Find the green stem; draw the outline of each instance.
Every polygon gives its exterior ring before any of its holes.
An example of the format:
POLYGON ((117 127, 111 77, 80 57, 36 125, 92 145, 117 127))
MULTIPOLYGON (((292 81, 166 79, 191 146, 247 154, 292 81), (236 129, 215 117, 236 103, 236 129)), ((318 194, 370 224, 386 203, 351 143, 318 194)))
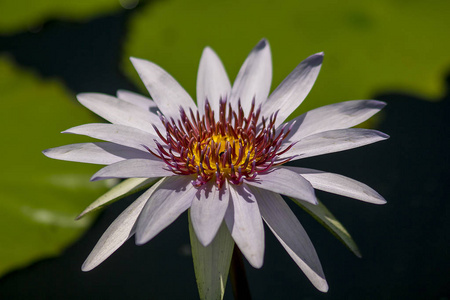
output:
POLYGON ((248 283, 246 275, 244 263, 242 253, 236 245, 234 247, 230 269, 230 278, 233 291, 234 299, 237 300, 251 300, 251 297, 248 283))

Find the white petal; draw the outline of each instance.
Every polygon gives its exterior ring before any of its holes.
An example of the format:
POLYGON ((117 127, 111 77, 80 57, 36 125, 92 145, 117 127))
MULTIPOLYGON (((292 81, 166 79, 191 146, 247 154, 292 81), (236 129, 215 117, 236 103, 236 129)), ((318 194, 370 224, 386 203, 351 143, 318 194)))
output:
POLYGON ((307 136, 317 133, 332 130, 349 128, 357 125, 367 120, 384 107, 387 103, 374 100, 352 100, 333 104, 317 108, 307 112, 292 120, 295 123, 292 128, 291 133, 285 141, 292 142, 297 141, 307 136))
POLYGON ((368 186, 355 180, 338 174, 330 173, 312 169, 293 167, 284 167, 302 176, 311 183, 314 188, 328 192, 340 195, 375 204, 385 204, 386 200, 374 190, 368 186))
POLYGON ((159 110, 167 117, 170 118, 179 119, 181 106, 187 112, 190 108, 196 113, 196 107, 194 102, 189 95, 173 77, 160 67, 149 61, 132 57, 131 56, 130 60, 144 83, 152 98, 157 105, 159 110))
POLYGON ((279 110, 275 125, 278 126, 302 103, 310 91, 315 82, 320 70, 323 59, 323 53, 317 53, 307 58, 296 67, 271 94, 267 101, 263 103, 261 115, 267 116, 279 110))
POLYGON ((192 225, 191 218, 189 218, 189 228, 193 261, 197 284, 200 297, 201 300, 217 299, 222 300, 224 294, 234 246, 234 242, 226 226, 223 222, 213 241, 206 247, 203 246, 197 238, 197 236, 192 225))
POLYGON ((259 269, 263 264, 264 254, 264 230, 262 221, 258 206, 254 196, 244 184, 238 186, 230 185, 230 199, 229 206, 225 215, 225 220, 232 237, 243 254, 252 266, 259 269))
POLYGON ((261 214, 265 222, 288 253, 302 270, 316 288, 323 292, 328 291, 328 286, 318 257, 313 245, 304 229, 296 217, 285 202, 280 195, 251 187, 252 192, 254 193, 260 208, 261 214))
POLYGON ((162 160, 156 159, 127 159, 107 166, 101 169, 96 173, 92 176, 91 181, 101 180, 105 179, 116 178, 153 178, 157 177, 172 176, 176 174, 166 169, 167 165, 162 160))
POLYGON ((160 119, 153 113, 142 110, 141 108, 135 105, 108 95, 96 93, 85 93, 77 95, 78 101, 86 107, 98 115, 111 123, 133 127, 155 134, 152 124, 157 124, 161 123, 160 119))
POLYGON ((192 176, 175 176, 173 177, 166 177, 157 190, 151 197, 145 206, 138 218, 136 236, 136 244, 141 245, 149 241, 150 240, 174 221, 185 211, 191 206, 192 201, 198 190, 191 184, 192 176))
POLYGON ((205 100, 208 99, 210 105, 214 112, 216 121, 219 117, 219 107, 220 99, 228 99, 231 89, 231 85, 224 67, 220 59, 214 51, 210 48, 206 47, 203 52, 200 62, 197 79, 197 105, 199 110, 203 115, 204 111, 205 100))
POLYGON ((256 108, 257 110, 259 104, 263 103, 267 98, 269 94, 272 78, 272 66, 270 46, 267 40, 262 39, 251 52, 245 61, 240 70, 233 85, 230 98, 230 103, 235 110, 237 107, 238 100, 240 100, 244 113, 248 113, 250 109, 253 98, 255 98, 256 108))
POLYGON ((228 206, 229 198, 229 189, 225 184, 219 191, 213 181, 211 180, 199 189, 199 195, 193 199, 190 211, 192 224, 199 240, 203 246, 207 246, 212 241, 218 230, 222 222, 228 206))
POLYGON ((141 190, 149 187, 159 179, 157 178, 131 178, 123 181, 116 185, 104 194, 98 198, 85 209, 76 219, 77 220, 81 218, 86 214, 90 212, 98 209, 114 202, 125 197, 141 190))
POLYGON ((63 131, 63 133, 69 133, 73 134, 84 135, 95 138, 134 148, 143 151, 148 152, 143 145, 144 145, 151 149, 156 149, 156 145, 155 140, 159 140, 160 138, 150 133, 136 128, 123 125, 100 123, 98 124, 86 124, 71 128, 67 130, 63 131))
POLYGON ((132 148, 108 142, 99 142, 97 143, 86 143, 72 144, 54 148, 44 150, 43 154, 50 158, 62 160, 87 163, 105 165, 112 164, 126 159, 145 158, 149 158, 149 153, 132 148))
POLYGON ((82 271, 90 271, 104 261, 134 234, 133 227, 139 215, 148 199, 157 188, 159 184, 157 183, 144 193, 116 218, 115 220, 108 228, 102 236, 82 266, 82 271))
POLYGON ((295 160, 330 153, 338 152, 359 147, 387 139, 389 136, 381 132, 374 130, 355 128, 351 128, 349 129, 342 129, 323 132, 308 136, 297 143, 288 151, 280 156, 280 158, 284 158, 292 156, 296 156, 291 160, 295 160))
POLYGON ((147 111, 149 111, 153 108, 157 108, 156 103, 149 98, 139 94, 130 91, 124 90, 118 90, 117 93, 117 98, 140 107, 147 111))
POLYGON ((314 189, 310 183, 304 178, 295 172, 283 167, 277 167, 271 169, 269 173, 262 174, 258 174, 255 180, 244 181, 246 184, 288 196, 315 204, 318 202, 315 196, 314 189))
POLYGON ((141 108, 146 112, 150 114, 152 125, 157 127, 160 132, 164 135, 166 131, 165 127, 159 118, 157 114, 156 114, 158 110, 157 106, 155 102, 149 98, 133 92, 125 90, 117 90, 117 98, 118 98, 141 108))

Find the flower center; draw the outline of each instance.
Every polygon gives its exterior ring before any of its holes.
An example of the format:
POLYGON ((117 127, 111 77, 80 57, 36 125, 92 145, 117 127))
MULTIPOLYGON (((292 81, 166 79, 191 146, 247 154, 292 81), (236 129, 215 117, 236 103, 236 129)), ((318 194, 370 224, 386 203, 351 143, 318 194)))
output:
POLYGON ((269 119, 262 117, 259 125, 260 107, 255 112, 255 102, 253 101, 250 111, 246 118, 239 102, 237 112, 235 112, 225 99, 220 99, 219 120, 215 121, 215 116, 208 102, 205 103, 205 114, 201 116, 190 111, 190 118, 182 108, 180 108, 180 119, 176 121, 172 119, 170 121, 160 114, 160 118, 166 129, 166 137, 162 135, 155 126, 155 130, 164 144, 157 143, 157 149, 153 151, 147 147, 148 151, 165 161, 169 169, 176 174, 183 175, 197 174, 197 179, 191 183, 198 187, 213 179, 220 189, 226 180, 233 184, 241 184, 244 180, 253 180, 258 173, 266 173, 272 166, 281 165, 292 158, 279 159, 278 156, 289 150, 292 145, 280 150, 283 139, 289 134, 291 128, 286 130, 286 125, 277 131, 275 127, 276 113, 271 115, 269 119))

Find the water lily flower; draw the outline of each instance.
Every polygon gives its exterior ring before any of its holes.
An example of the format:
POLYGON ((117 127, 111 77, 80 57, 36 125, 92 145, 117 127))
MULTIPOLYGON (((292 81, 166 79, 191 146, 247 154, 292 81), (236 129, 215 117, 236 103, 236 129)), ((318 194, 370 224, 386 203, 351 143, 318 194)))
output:
POLYGON ((361 100, 342 102, 318 108, 284 122, 304 100, 317 78, 323 59, 323 53, 314 54, 302 61, 269 96, 272 76, 271 48, 266 40, 261 40, 249 54, 232 85, 219 58, 211 48, 205 48, 201 57, 197 81, 197 104, 172 76, 151 61, 135 58, 130 59, 151 95, 151 99, 128 91, 118 91, 117 97, 94 93, 81 94, 76 96, 81 104, 112 124, 86 124, 69 129, 63 132, 92 137, 106 142, 74 144, 45 150, 44 155, 56 159, 106 165, 92 176, 92 180, 116 178, 126 179, 87 208, 81 215, 136 191, 147 188, 112 224, 103 235, 81 268, 87 272, 100 264, 134 234, 138 245, 147 243, 188 209, 195 270, 202 299, 223 293, 234 243, 253 267, 260 268, 263 264, 265 240, 263 221, 316 288, 325 293, 328 287, 318 256, 306 232, 281 195, 289 197, 300 205, 311 207, 319 205, 314 188, 375 204, 382 204, 386 201, 375 191, 366 185, 344 176, 323 171, 284 165, 289 162, 309 157, 351 149, 387 139, 387 135, 375 130, 351 128, 366 120, 383 108, 385 103, 373 100, 361 100))

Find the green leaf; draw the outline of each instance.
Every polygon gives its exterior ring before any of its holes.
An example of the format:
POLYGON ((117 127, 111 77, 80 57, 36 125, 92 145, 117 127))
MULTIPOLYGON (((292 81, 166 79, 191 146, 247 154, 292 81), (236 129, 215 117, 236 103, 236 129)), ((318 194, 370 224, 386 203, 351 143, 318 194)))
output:
POLYGON ((312 216, 327 229, 339 240, 351 251, 358 257, 361 257, 361 254, 356 244, 353 240, 351 236, 341 223, 337 220, 334 216, 326 207, 322 202, 318 201, 318 204, 316 205, 311 204, 304 201, 300 201, 296 199, 291 198, 295 203, 301 207, 312 216))
POLYGON ((124 66, 136 82, 140 82, 127 57, 132 56, 148 59, 160 65, 177 79, 191 95, 195 98, 195 82, 200 55, 205 46, 211 46, 223 60, 230 79, 234 78, 247 55, 262 37, 266 37, 271 44, 274 67, 272 90, 304 59, 314 53, 325 51, 325 57, 323 67, 316 83, 307 99, 296 113, 339 101, 370 98, 378 92, 394 89, 422 93, 428 98, 438 97, 445 92, 444 75, 450 64, 448 53, 450 39, 445 38, 448 34, 450 1, 392 1, 388 0, 372 1, 303 1, 291 0, 282 2, 265 0, 231 1, 192 1, 173 0, 155 2, 139 11, 130 22, 130 31, 125 50, 124 66))
POLYGON ((134 193, 149 187, 155 183, 159 178, 129 178, 116 185, 104 194, 98 198, 85 209, 75 220, 78 220, 88 213, 103 207, 134 193))
POLYGON ((139 0, 89 0, 71 1, 49 0, 16 0, 14 1, 0 1, 0 10, 2 13, 0 20, 0 34, 10 33, 27 29, 34 30, 40 26, 48 19, 73 20, 85 20, 93 17, 99 14, 103 14, 120 9, 121 5, 126 8, 134 7, 139 0))
POLYGON ((216 299, 221 300, 224 294, 234 246, 234 242, 224 222, 222 224, 214 240, 205 248, 198 240, 192 225, 190 213, 189 214, 189 228, 192 253, 196 278, 200 297, 201 300, 212 300, 216 299))
POLYGON ((2 129, 2 170, 0 174, 0 246, 0 275, 13 269, 24 266, 38 259, 56 255, 66 246, 72 242, 86 230, 92 221, 92 216, 81 221, 74 220, 78 213, 107 188, 107 182, 89 182, 90 176, 100 167, 91 165, 59 161, 47 158, 41 152, 46 148, 82 141, 79 137, 59 134, 61 130, 83 123, 91 123, 96 119, 88 110, 82 107, 55 81, 43 81, 29 72, 20 70, 14 66, 4 57, 0 57, 0 93, 3 107, 0 111, 0 125, 2 129))

